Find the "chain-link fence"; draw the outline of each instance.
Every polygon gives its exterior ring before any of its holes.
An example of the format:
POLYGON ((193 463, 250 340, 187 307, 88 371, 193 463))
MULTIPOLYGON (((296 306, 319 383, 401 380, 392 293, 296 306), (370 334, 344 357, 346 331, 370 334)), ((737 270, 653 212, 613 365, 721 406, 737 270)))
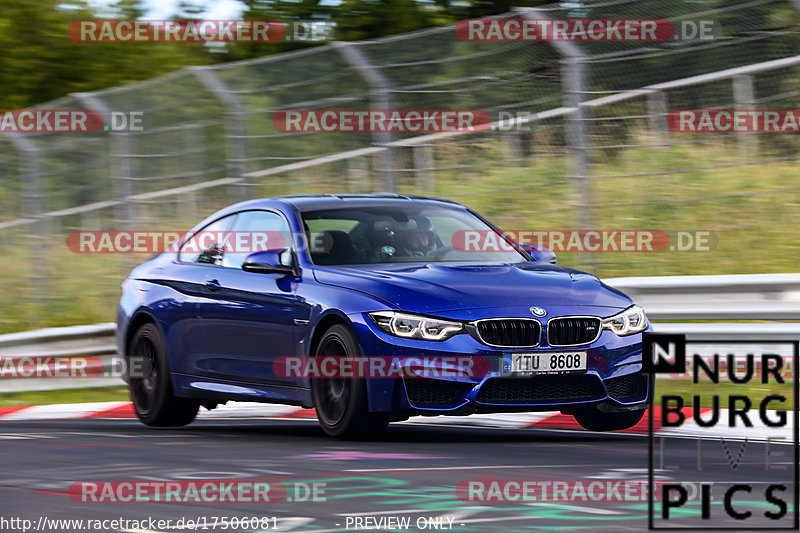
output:
POLYGON ((572 1, 545 9, 518 9, 499 18, 668 19, 678 38, 660 42, 478 42, 459 40, 452 25, 368 42, 339 43, 215 67, 190 68, 134 85, 75 95, 39 106, 43 109, 90 109, 110 113, 143 113, 142 131, 9 135, 0 136, 0 227, 3 275, 0 284, 0 330, 112 320, 122 278, 143 256, 130 254, 75 254, 65 246, 68 233, 79 230, 183 230, 217 209, 241 199, 289 194, 388 191, 441 196, 463 202, 509 230, 700 230, 713 232, 712 251, 671 249, 658 253, 562 253, 559 262, 588 269, 601 276, 792 271, 800 258, 797 232, 800 182, 795 161, 800 152, 795 134, 684 134, 666 128, 666 114, 679 109, 795 109, 800 93, 800 14, 788 0, 613 0, 604 2, 572 1), (281 132, 272 124, 275 112, 302 109, 469 109, 486 111, 494 119, 528 113, 515 127, 460 134, 281 132), (688 34, 707 22, 712 35, 688 34))

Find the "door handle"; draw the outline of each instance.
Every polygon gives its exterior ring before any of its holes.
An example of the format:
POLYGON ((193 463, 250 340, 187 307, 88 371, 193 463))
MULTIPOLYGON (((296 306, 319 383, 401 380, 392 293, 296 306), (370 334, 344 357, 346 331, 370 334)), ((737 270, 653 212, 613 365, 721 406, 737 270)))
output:
POLYGON ((221 289, 221 285, 217 279, 212 279, 205 282, 205 286, 211 291, 217 291, 221 289))

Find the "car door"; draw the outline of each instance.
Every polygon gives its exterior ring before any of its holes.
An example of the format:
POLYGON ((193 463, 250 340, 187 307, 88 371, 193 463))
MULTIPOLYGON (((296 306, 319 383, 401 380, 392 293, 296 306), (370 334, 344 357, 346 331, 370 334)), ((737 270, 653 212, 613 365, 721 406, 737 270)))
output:
POLYGON ((218 244, 213 237, 230 231, 236 215, 228 215, 212 222, 183 241, 172 265, 164 273, 164 277, 153 281, 159 284, 164 285, 174 290, 168 297, 156 303, 160 315, 164 317, 166 338, 171 356, 171 371, 181 374, 193 374, 197 359, 205 352, 206 341, 204 325, 199 316, 199 304, 206 298, 207 290, 203 282, 209 278, 208 273, 210 269, 219 270, 217 252, 218 244), (209 241, 202 237, 212 237, 209 241))
POLYGON ((279 247, 287 249, 283 256, 288 265, 293 259, 289 226, 282 213, 263 210, 250 210, 238 213, 231 237, 220 251, 219 268, 209 270, 204 284, 206 292, 199 305, 199 314, 204 326, 206 343, 204 356, 197 360, 198 372, 206 376, 241 382, 298 385, 299 379, 286 380, 284 373, 273 368, 273 364, 283 356, 295 356, 301 353, 297 343, 300 337, 298 329, 308 322, 311 308, 296 293, 299 279, 286 275, 245 272, 241 267, 246 256, 253 252, 275 248, 276 235, 279 247), (268 235, 263 240, 253 235, 268 235))

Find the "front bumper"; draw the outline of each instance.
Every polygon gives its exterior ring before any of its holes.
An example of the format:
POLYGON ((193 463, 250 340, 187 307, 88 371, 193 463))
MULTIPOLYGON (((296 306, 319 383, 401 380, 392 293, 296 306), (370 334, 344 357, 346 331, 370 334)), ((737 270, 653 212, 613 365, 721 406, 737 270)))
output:
POLYGON ((648 399, 649 380, 642 372, 641 334, 620 337, 605 329, 594 343, 573 347, 550 347, 545 341, 536 348, 496 348, 488 346, 467 334, 460 334, 441 342, 404 339, 387 334, 379 329, 364 314, 352 314, 351 318, 364 356, 390 357, 406 369, 399 378, 370 378, 367 385, 370 411, 391 412, 404 415, 423 414, 468 414, 478 412, 553 411, 571 412, 582 406, 597 404, 607 411, 640 408, 648 399), (585 373, 526 376, 508 376, 501 372, 504 353, 578 351, 587 351, 587 369, 585 373), (453 372, 452 360, 470 358, 474 361, 471 373, 453 372))

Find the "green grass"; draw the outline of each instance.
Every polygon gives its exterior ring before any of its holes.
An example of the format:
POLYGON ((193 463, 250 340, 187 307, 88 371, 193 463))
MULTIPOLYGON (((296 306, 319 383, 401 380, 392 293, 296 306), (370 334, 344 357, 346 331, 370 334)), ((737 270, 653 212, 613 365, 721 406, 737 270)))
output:
MULTIPOLYGON (((593 179, 589 180, 593 207, 587 212, 593 229, 618 230, 711 230, 719 241, 712 251, 632 253, 559 254, 559 264, 583 266, 602 277, 637 275, 671 275, 794 272, 800 262, 800 185, 796 161, 771 162, 753 166, 723 166, 744 163, 736 144, 716 144, 628 149, 592 165, 593 179), (680 173, 648 176, 642 174, 684 170, 680 173), (646 202, 677 202, 661 205, 650 205, 646 202)), ((563 158, 544 158, 516 168, 489 167, 437 174, 437 193, 467 204, 505 229, 544 230, 579 229, 578 209, 570 206, 577 199, 563 158), (500 191, 489 194, 477 194, 483 191, 500 191)), ((466 154, 449 154, 446 161, 436 161, 440 165, 465 163, 466 154)), ((765 151, 758 158, 766 160, 780 155, 765 151)))
POLYGON ((116 401, 128 401, 129 397, 127 387, 114 386, 116 387, 86 388, 45 391, 14 392, 3 394, 0 398, 0 407, 11 407, 58 404, 116 401))
MULTIPOLYGON (((718 243, 713 251, 559 254, 559 264, 585 269, 601 277, 796 272, 800 261, 800 181, 795 160, 746 165, 737 143, 728 141, 708 143, 592 151, 592 179, 588 180, 593 206, 587 213, 592 230, 714 230, 718 243), (648 205, 664 201, 677 203, 648 205)), ((85 224, 78 216, 50 221, 51 231, 64 236, 35 244, 32 258, 26 252, 31 249, 24 229, 5 231, 0 246, 0 333, 43 327, 114 321, 122 281, 132 266, 144 260, 146 256, 71 253, 65 245, 65 234, 85 224)), ((499 140, 486 141, 479 145, 451 145, 435 149, 435 185, 434 194, 461 201, 507 230, 552 230, 579 229, 579 209, 573 205, 577 198, 566 157, 552 154, 563 150, 558 135, 561 127, 537 126, 531 145, 534 155, 544 156, 532 161, 489 166, 484 163, 502 159, 506 146, 499 140)), ((263 197, 302 192, 361 192, 380 188, 373 172, 349 178, 346 162, 269 178, 272 186, 250 187, 251 197, 263 197)), ((201 193, 192 201, 138 206, 140 219, 151 223, 128 229, 172 230, 187 227, 219 208, 234 201, 230 191, 214 190, 201 193)), ((757 156, 762 160, 799 152, 790 145, 800 141, 786 137, 775 143, 763 140, 757 156)), ((398 173, 398 191, 408 193, 426 193, 414 172, 398 173)), ((87 229, 114 228, 110 219, 97 219, 87 229)), ((625 139, 628 144, 653 142, 643 134, 625 139)), ((399 166, 411 169, 410 152, 403 152, 399 166)))

